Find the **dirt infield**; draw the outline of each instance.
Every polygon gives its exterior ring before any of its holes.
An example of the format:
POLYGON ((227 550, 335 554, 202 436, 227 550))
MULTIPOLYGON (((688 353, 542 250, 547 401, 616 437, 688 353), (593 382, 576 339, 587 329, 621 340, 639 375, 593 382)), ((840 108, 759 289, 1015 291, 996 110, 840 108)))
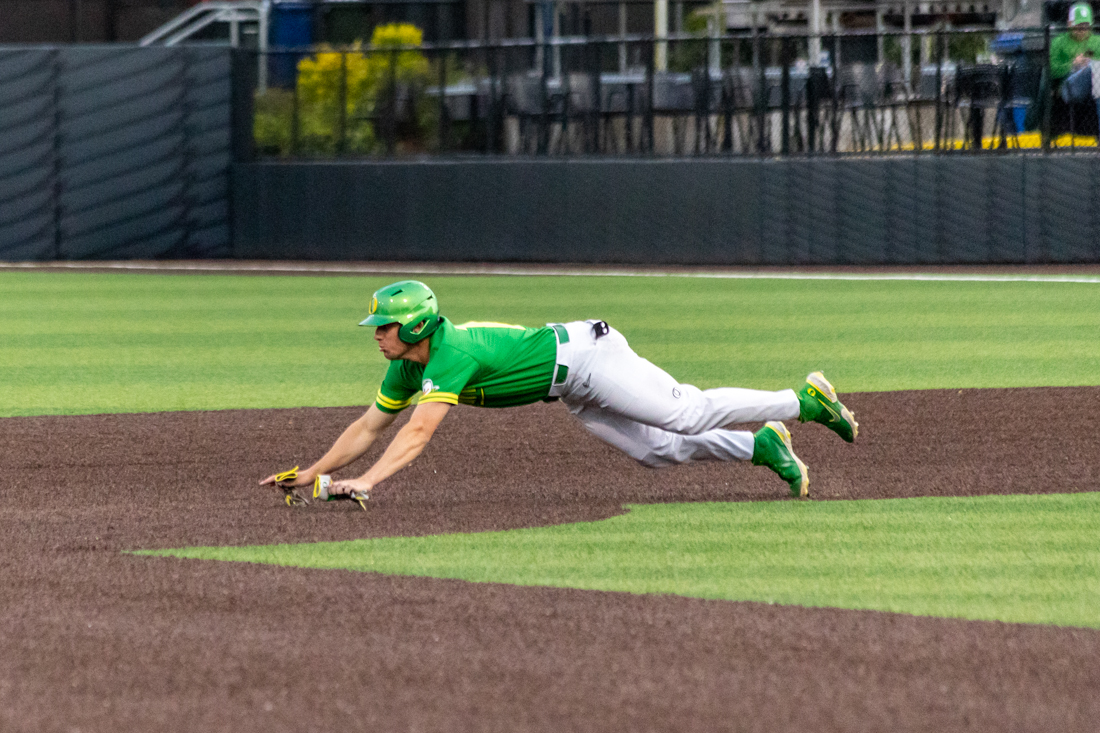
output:
MULTIPOLYGON (((121 550, 192 545, 291 542, 513 528, 601 518, 620 513, 625 502, 785 500, 786 486, 763 468, 715 463, 649 472, 587 436, 560 404, 502 411, 456 408, 419 461, 375 493, 368 513, 346 503, 288 509, 277 494, 254 486, 260 476, 319 456, 359 409, 311 409, 2 419, 0 426, 6 478, 0 522, 0 731, 530 731, 1096 731, 1100 713, 1100 631, 548 588, 536 588, 130 556, 121 550)), ((792 426, 796 448, 810 466, 813 494, 822 499, 1097 490, 1100 478, 1100 388, 854 394, 845 399, 861 420, 860 442, 848 447, 818 425, 792 426)))

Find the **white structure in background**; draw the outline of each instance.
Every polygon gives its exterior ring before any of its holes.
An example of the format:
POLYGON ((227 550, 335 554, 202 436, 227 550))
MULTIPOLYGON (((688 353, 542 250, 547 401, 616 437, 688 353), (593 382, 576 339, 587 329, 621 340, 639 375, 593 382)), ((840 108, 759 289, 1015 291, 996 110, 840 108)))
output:
MULTIPOLYGON (((958 15, 984 16, 992 18, 991 28, 1028 27, 1040 25, 1041 0, 863 0, 719 0, 724 16, 726 29, 749 28, 804 34, 809 37, 809 59, 812 64, 824 64, 830 53, 822 48, 821 38, 847 29, 842 18, 862 17, 866 19, 873 17, 873 28, 880 34, 891 31, 886 26, 886 18, 902 19, 900 28, 894 27, 893 31, 900 31, 903 79, 912 79, 912 51, 914 18, 927 28, 930 21, 941 22, 958 15)), ((882 58, 883 35, 878 35, 879 58, 882 58)), ((922 47, 922 60, 930 49, 922 47)))
MULTIPOLYGON (((964 15, 992 17, 990 28, 1035 27, 1040 24, 1041 0, 720 0, 712 6, 695 12, 708 16, 707 36, 715 40, 728 30, 759 29, 774 33, 790 32, 809 36, 809 58, 811 63, 820 63, 828 56, 821 46, 821 36, 855 28, 899 32, 904 51, 910 51, 914 22, 927 29, 929 22, 964 15), (902 20, 901 27, 886 28, 886 18, 902 20), (865 22, 853 27, 845 21, 860 17, 865 22)), ((653 35, 658 39, 670 37, 670 16, 682 17, 684 4, 683 0, 672 0, 676 12, 670 13, 670 0, 653 0, 653 35)), ((668 63, 668 42, 659 40, 654 47, 654 68, 659 71, 666 71, 668 63)), ((619 1, 619 34, 626 36, 627 1, 619 1)), ((551 0, 556 18, 566 4, 584 0, 551 0)), ((620 67, 626 67, 625 46, 620 51, 620 67)), ((904 59, 910 59, 910 53, 904 53, 904 59)))
POLYGON ((995 16, 997 27, 1009 26, 1019 16, 1032 16, 1037 22, 1041 3, 1036 0, 750 0, 719 0, 725 11, 728 28, 768 27, 772 31, 777 23, 788 27, 800 25, 808 31, 820 33, 840 28, 840 15, 875 15, 880 28, 884 17, 942 17, 962 15, 980 15, 995 16))
POLYGON ((158 45, 173 46, 192 38, 201 31, 217 24, 224 24, 228 26, 229 45, 235 48, 241 46, 244 37, 255 35, 255 43, 244 44, 259 50, 258 87, 261 91, 266 90, 267 80, 265 57, 268 46, 268 32, 270 12, 270 0, 205 0, 140 39, 140 46, 158 45))

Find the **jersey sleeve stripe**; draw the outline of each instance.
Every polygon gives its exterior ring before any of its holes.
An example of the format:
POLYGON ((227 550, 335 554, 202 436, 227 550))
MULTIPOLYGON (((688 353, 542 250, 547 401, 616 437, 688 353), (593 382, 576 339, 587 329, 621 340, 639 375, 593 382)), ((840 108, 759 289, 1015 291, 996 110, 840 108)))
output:
POLYGON ((483 406, 485 402, 485 392, 483 388, 468 388, 463 390, 459 395, 459 403, 474 406, 483 406))
POLYGON ((422 396, 419 401, 420 404, 431 402, 442 402, 454 405, 457 405, 459 401, 459 396, 454 393, 439 391, 434 391, 429 394, 422 396))
POLYGON ((394 411, 399 411, 409 406, 411 402, 411 398, 403 400, 396 400, 385 395, 380 390, 376 399, 376 401, 379 407, 394 411))
POLYGON ((411 398, 403 400, 396 400, 379 393, 377 399, 381 403, 387 406, 396 408, 408 406, 411 402, 411 398))

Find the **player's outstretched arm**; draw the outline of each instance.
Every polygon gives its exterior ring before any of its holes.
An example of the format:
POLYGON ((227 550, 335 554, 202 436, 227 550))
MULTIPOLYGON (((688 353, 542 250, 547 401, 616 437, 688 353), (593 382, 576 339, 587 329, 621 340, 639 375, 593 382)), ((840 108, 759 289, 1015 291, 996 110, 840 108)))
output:
MULTIPOLYGON (((299 473, 292 485, 299 486, 312 486, 317 475, 330 473, 353 462, 364 454, 384 430, 390 426, 396 418, 396 414, 385 413, 375 405, 371 405, 365 413, 345 430, 323 457, 310 467, 299 473)), ((270 485, 275 483, 276 474, 261 480, 260 485, 270 485)))
POLYGON ((411 463, 423 450, 452 405, 440 402, 420 403, 413 412, 408 423, 397 433, 381 457, 367 472, 357 479, 336 481, 330 489, 330 493, 343 494, 355 491, 370 492, 377 484, 411 463))

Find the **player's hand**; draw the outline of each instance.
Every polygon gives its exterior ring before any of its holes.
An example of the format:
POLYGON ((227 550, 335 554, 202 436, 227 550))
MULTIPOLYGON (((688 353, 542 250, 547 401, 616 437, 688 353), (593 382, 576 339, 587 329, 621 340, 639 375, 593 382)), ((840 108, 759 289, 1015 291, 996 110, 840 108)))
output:
POLYGON ((373 488, 373 484, 362 479, 347 479, 334 482, 328 490, 330 495, 350 495, 357 498, 369 495, 373 488))
POLYGON ((283 487, 312 487, 317 473, 308 469, 296 471, 296 477, 292 479, 286 479, 279 481, 279 477, 288 472, 277 473, 267 477, 259 482, 260 486, 277 485, 283 487))
POLYGON ((1089 63, 1090 59, 1084 54, 1078 54, 1073 61, 1073 66, 1076 70, 1082 68, 1089 63))

